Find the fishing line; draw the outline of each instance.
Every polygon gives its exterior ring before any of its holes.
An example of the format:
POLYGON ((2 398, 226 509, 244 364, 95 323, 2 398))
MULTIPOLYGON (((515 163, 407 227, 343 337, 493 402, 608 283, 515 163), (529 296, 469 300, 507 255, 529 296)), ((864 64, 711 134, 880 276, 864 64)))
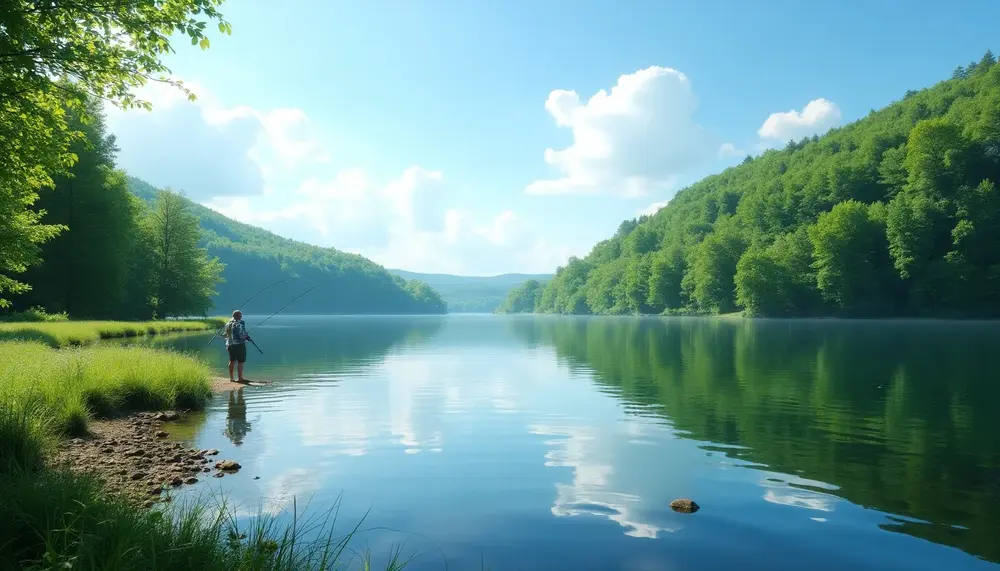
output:
POLYGON ((252 331, 276 315, 289 306, 297 300, 313 290, 319 287, 324 284, 316 284, 294 298, 286 304, 263 320, 255 325, 249 330, 247 332, 247 336, 252 331))
MULTIPOLYGON (((256 297, 268 289, 276 285, 299 279, 299 276, 277 281, 266 286, 252 295, 241 304, 238 307, 242 309, 245 306, 256 297)), ((221 327, 210 340, 208 344, 210 345, 223 329, 221 327)), ((259 347, 257 351, 260 351, 259 347)))

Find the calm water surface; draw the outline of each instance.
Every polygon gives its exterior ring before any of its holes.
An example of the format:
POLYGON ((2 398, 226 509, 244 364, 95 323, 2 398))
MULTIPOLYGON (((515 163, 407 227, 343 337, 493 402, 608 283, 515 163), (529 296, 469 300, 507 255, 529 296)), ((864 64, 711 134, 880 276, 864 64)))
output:
MULTIPOLYGON (((273 385, 224 394, 188 428, 192 439, 244 464, 239 474, 191 487, 187 493, 225 492, 248 512, 289 508, 293 496, 319 510, 340 503, 339 526, 347 530, 365 516, 358 542, 377 555, 403 543, 403 553, 416 554, 412 569, 464 569, 525 570, 888 569, 967 570, 1000 568, 1000 369, 1000 325, 987 323, 799 321, 461 316, 435 317, 352 317, 276 316, 253 333, 264 354, 250 349, 247 377, 274 381, 273 385), (703 508, 692 516, 672 512, 670 500, 690 496, 703 508)), ((222 343, 205 346, 210 334, 153 341, 196 353, 223 372, 226 362, 222 343)))

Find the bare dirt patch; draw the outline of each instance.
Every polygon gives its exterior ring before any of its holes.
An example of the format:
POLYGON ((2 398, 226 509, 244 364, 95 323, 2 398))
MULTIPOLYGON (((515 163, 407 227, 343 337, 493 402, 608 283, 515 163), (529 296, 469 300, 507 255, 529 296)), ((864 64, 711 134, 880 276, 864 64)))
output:
POLYGON ((221 393, 240 388, 241 387, 254 387, 265 386, 271 383, 268 381, 260 381, 238 382, 231 381, 227 378, 223 377, 214 377, 212 380, 212 391, 215 393, 221 393))

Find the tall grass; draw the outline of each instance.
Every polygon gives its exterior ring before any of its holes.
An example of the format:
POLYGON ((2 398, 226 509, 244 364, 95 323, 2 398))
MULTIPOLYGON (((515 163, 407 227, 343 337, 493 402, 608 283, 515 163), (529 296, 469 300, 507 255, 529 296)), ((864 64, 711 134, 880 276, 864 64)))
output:
POLYGON ((0 342, 0 402, 26 410, 30 407, 34 415, 47 417, 47 426, 56 434, 69 435, 85 432, 87 419, 92 415, 106 416, 122 410, 152 410, 168 408, 200 408, 211 395, 209 370, 206 365, 178 353, 142 347, 87 347, 56 350, 37 342, 0 342))
MULTIPOLYGON (((362 569, 370 569, 370 558, 356 555, 349 545, 358 527, 340 535, 334 531, 335 518, 328 511, 315 518, 304 518, 296 513, 290 526, 278 525, 273 516, 259 515, 240 526, 235 515, 223 504, 217 510, 202 502, 168 508, 164 512, 138 510, 102 490, 98 480, 61 471, 43 471, 38 473, 22 472, 0 478, 0 568, 34 571, 61 569, 116 571, 120 570, 267 571, 341 569, 352 562, 362 569)), ((395 554, 391 554, 387 570, 400 569, 406 563, 395 554)))
MULTIPOLYGON (((176 353, 140 347, 87 347, 56 350, 38 342, 0 342, 0 569, 24 569, 30 571, 65 569, 114 571, 138 569, 149 570, 320 571, 343 568, 349 562, 370 570, 370 560, 363 557, 351 561, 349 542, 357 528, 341 536, 334 535, 329 514, 316 521, 303 520, 296 513, 291 526, 280 526, 272 516, 260 515, 244 524, 223 505, 213 510, 204 502, 158 510, 137 510, 131 502, 106 490, 97 478, 45 466, 46 455, 61 437, 84 431, 90 418, 130 409, 197 408, 210 396, 209 371, 200 362, 176 353)), ((403 567, 398 554, 391 554, 387 569, 394 570, 403 567)))
POLYGON ((10 322, 0 323, 0 341, 9 340, 34 340, 41 341, 53 347, 61 347, 90 344, 101 339, 143 336, 174 332, 217 330, 224 325, 225 320, 220 318, 208 318, 195 320, 171 320, 140 322, 106 321, 53 321, 31 322, 10 322))

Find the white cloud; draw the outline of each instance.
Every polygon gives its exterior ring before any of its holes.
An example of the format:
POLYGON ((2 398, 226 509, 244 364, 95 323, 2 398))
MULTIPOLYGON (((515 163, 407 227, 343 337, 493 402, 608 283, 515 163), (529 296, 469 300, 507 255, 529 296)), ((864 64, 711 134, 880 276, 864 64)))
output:
POLYGON ((177 88, 159 83, 150 83, 139 91, 140 96, 154 104, 151 113, 141 109, 123 111, 112 106, 106 107, 109 130, 115 134, 119 148, 119 165, 156 186, 169 186, 198 201, 221 197, 260 195, 270 191, 268 181, 275 172, 329 161, 330 157, 319 140, 306 115, 300 108, 281 108, 263 111, 244 105, 227 107, 205 88, 195 84, 185 84, 199 98, 192 103, 177 88))
POLYGON ((666 201, 655 202, 642 209, 640 209, 637 213, 638 216, 651 216, 655 214, 669 203, 669 200, 664 200, 666 201))
POLYGON ((725 158, 741 157, 746 155, 746 152, 738 148, 732 143, 727 142, 720 145, 718 152, 719 156, 725 158))
POLYGON ((536 180, 527 186, 526 193, 533 194, 609 193, 627 196, 638 196, 674 186, 677 175, 688 171, 710 157, 714 151, 705 132, 694 120, 697 101, 687 77, 677 70, 655 66, 622 76, 608 94, 603 88, 584 103, 575 91, 557 90, 551 92, 545 106, 558 125, 572 129, 573 143, 563 150, 546 149, 545 162, 560 170, 564 176, 554 180, 536 180))
POLYGON ((801 111, 794 110, 773 113, 766 119, 758 131, 760 138, 783 142, 790 140, 797 140, 817 134, 821 134, 834 127, 839 125, 841 120, 841 111, 836 104, 824 98, 811 100, 801 111))
POLYGON ((449 187, 443 172, 414 165, 393 176, 377 177, 359 168, 334 168, 329 152, 304 111, 293 107, 263 110, 244 105, 226 105, 204 87, 186 84, 199 98, 192 103, 177 89, 159 84, 145 86, 140 94, 154 105, 153 111, 108 109, 108 126, 119 140, 119 165, 158 187, 170 187, 226 215, 295 239, 358 253, 387 266, 423 271, 486 274, 512 271, 547 272, 564 263, 571 253, 565 247, 544 241, 511 210, 474 213, 455 203, 460 195, 449 187))
POLYGON ((380 184, 371 180, 365 172, 356 169, 338 172, 328 180, 306 178, 292 197, 279 208, 268 209, 255 203, 265 197, 245 197, 215 200, 206 204, 223 214, 247 223, 266 227, 282 234, 362 254, 386 266, 430 272, 489 275, 510 271, 547 272, 565 262, 571 254, 568 248, 545 241, 513 211, 505 210, 483 220, 464 208, 444 207, 448 186, 441 172, 412 166, 395 178, 380 184))

